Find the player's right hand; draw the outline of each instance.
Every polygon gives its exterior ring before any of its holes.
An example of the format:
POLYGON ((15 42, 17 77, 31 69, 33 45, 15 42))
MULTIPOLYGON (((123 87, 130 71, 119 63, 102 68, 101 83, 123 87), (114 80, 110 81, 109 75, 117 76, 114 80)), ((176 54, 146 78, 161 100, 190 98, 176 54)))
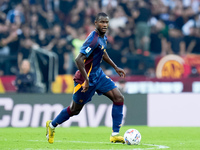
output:
POLYGON ((83 88, 81 92, 86 92, 89 88, 89 80, 85 80, 85 81, 82 86, 82 88, 83 88))

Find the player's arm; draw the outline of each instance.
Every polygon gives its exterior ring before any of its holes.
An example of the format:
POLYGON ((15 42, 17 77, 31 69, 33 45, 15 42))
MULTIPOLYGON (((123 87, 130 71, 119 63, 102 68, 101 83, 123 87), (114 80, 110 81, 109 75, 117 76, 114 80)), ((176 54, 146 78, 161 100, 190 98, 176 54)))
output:
POLYGON ((78 53, 80 54, 76 57, 75 62, 77 67, 81 73, 81 74, 85 80, 85 81, 82 87, 83 87, 83 90, 80 92, 86 92, 88 90, 89 86, 89 79, 86 72, 85 67, 84 60, 87 58, 86 55, 85 55, 81 53, 78 53))
POLYGON ((126 75, 124 70, 120 68, 113 62, 105 50, 103 57, 103 60, 113 67, 117 73, 118 73, 120 77, 124 78, 125 76, 126 75))

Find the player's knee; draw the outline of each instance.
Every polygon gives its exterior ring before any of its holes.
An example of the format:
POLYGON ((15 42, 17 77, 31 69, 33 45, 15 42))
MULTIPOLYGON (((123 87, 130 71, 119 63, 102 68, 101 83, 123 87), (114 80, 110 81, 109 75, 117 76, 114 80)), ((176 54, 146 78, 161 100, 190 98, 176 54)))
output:
POLYGON ((118 95, 114 101, 114 103, 124 103, 124 96, 123 95, 119 95, 119 97, 118 95))
POLYGON ((118 101, 123 102, 124 102, 124 96, 122 94, 119 99, 121 99, 118 101))
POLYGON ((71 116, 78 115, 79 114, 81 110, 72 110, 71 112, 71 116))

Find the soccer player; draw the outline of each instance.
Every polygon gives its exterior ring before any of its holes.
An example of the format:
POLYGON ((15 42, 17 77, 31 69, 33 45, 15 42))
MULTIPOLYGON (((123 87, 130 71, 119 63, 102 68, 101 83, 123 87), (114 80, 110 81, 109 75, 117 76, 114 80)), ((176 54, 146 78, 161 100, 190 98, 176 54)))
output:
POLYGON ((79 54, 75 60, 75 62, 79 70, 75 73, 74 80, 74 88, 73 99, 71 105, 63 109, 57 117, 53 120, 48 120, 46 123, 46 136, 49 143, 54 143, 55 127, 60 124, 66 121, 71 117, 75 115, 78 115, 81 110, 86 103, 90 101, 95 93, 96 91, 99 95, 103 94, 109 98, 113 103, 112 112, 112 116, 113 122, 112 129, 113 131, 110 137, 110 142, 115 142, 113 143, 119 142, 124 143, 124 139, 119 133, 122 121, 123 115, 123 109, 124 97, 118 89, 113 81, 109 77, 105 75, 100 66, 101 61, 103 60, 113 67, 120 77, 124 78, 125 74, 124 70, 116 66, 116 64, 111 60, 106 51, 107 45, 107 38, 105 34, 108 28, 109 20, 108 15, 102 12, 98 14, 95 20, 96 30, 92 31, 85 41, 81 49, 79 54))

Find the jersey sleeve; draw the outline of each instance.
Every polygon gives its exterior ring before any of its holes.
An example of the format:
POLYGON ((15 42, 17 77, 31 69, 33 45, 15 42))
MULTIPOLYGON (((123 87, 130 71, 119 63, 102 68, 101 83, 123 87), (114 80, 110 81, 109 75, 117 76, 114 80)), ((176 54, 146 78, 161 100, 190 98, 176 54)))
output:
POLYGON ((90 34, 85 41, 81 48, 80 52, 86 55, 87 59, 89 57, 91 53, 95 50, 98 45, 98 34, 97 34, 94 32, 90 34))

